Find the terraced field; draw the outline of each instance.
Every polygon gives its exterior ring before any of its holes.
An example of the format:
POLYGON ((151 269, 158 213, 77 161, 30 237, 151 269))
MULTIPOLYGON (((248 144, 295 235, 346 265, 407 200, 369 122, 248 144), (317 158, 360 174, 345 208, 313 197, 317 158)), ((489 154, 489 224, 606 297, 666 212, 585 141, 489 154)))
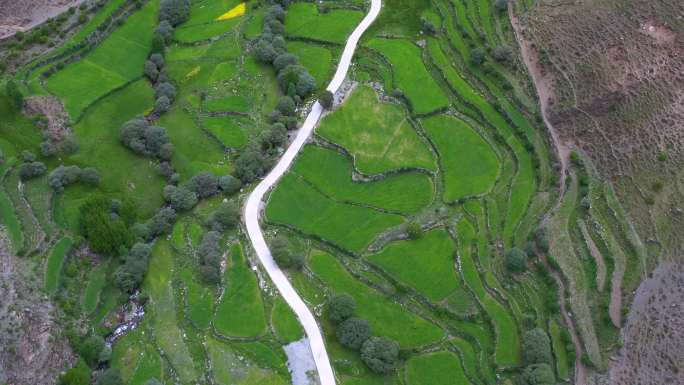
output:
MULTIPOLYGON (((552 377, 572 381, 587 363, 602 371, 615 345, 631 293, 645 272, 648 251, 631 226, 612 189, 579 154, 559 162, 547 138, 536 95, 518 53, 514 32, 500 2, 477 0, 384 0, 381 14, 359 43, 347 80, 285 176, 269 191, 261 219, 266 239, 277 262, 316 317, 340 385, 524 384, 529 359, 526 348, 532 332, 548 336, 552 377), (336 316, 332 303, 341 296, 354 303, 352 315, 336 316), (388 362, 368 359, 382 354, 388 362)), ((124 384, 142 385, 155 378, 166 384, 306 384, 307 367, 297 373, 287 355, 306 366, 306 336, 298 319, 258 263, 241 223, 239 206, 258 180, 282 154, 301 120, 333 75, 348 36, 369 8, 367 1, 315 2, 295 1, 284 9, 264 1, 190 0, 187 16, 167 28, 159 23, 170 0, 112 1, 107 2, 64 44, 0 80, 0 222, 14 253, 24 259, 62 320, 79 320, 80 328, 66 328, 53 338, 68 341, 85 366, 95 370, 91 383, 108 368, 118 370, 124 384), (50 118, 42 115, 26 117, 17 106, 9 81, 16 81, 25 97, 52 97, 63 105, 67 120, 59 133, 50 132, 50 118), (152 129, 129 141, 121 126, 135 117, 163 131, 152 129), (87 232, 93 227, 109 237, 98 244, 87 232), (89 349, 105 339, 110 346, 89 357, 89 349), (98 246, 117 237, 116 247, 101 251, 98 246), (62 166, 78 166, 70 179, 62 166)))

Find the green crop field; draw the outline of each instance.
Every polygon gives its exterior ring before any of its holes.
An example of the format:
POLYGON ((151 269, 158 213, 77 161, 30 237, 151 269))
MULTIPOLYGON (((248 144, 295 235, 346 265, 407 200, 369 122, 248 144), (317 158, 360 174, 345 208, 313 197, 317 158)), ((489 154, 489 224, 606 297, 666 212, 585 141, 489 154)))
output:
POLYGON ((173 366, 177 374, 184 383, 188 383, 196 379, 198 374, 188 348, 183 339, 183 334, 177 323, 176 316, 176 307, 171 282, 174 260, 173 253, 168 242, 164 240, 159 240, 155 244, 145 284, 146 291, 150 298, 154 315, 153 324, 155 337, 160 349, 173 366))
POLYGON ((65 101, 67 111, 73 120, 79 119, 84 110, 96 100, 114 89, 122 86, 134 79, 142 75, 144 62, 149 51, 152 38, 152 32, 155 25, 158 6, 158 1, 149 1, 146 5, 128 19, 126 23, 83 59, 66 66, 63 70, 48 78, 46 87, 49 91, 65 101))
MULTIPOLYGON (((99 189, 108 194, 130 197, 140 208, 142 217, 147 217, 161 205, 163 181, 149 160, 134 154, 120 144, 119 135, 120 126, 128 120, 143 112, 153 104, 153 91, 145 81, 137 81, 95 104, 73 129, 79 138, 80 151, 69 157, 69 162, 84 167, 94 167, 101 171, 102 177, 99 189)), ((82 189, 77 186, 67 190, 63 197, 66 210, 76 213, 75 209, 82 196, 82 189)), ((73 224, 76 219, 71 214, 68 221, 73 224)))
POLYGON ((299 2, 291 5, 288 10, 285 22, 285 29, 288 36, 293 36, 336 43, 343 43, 363 17, 363 13, 355 10, 331 10, 325 13, 319 13, 317 6, 312 3, 299 2))
POLYGON ((64 260, 73 243, 71 239, 64 237, 52 249, 48 258, 45 271, 45 291, 51 295, 55 293, 58 287, 60 277, 64 260))
POLYGON ((240 148, 247 144, 247 133, 246 135, 248 120, 237 116, 229 116, 221 117, 207 117, 202 119, 202 125, 220 140, 226 146, 234 148, 240 148))
POLYGON ((363 86, 356 89, 340 109, 323 119, 317 131, 319 135, 346 148, 354 158, 354 164, 362 173, 375 174, 399 168, 421 168, 432 170, 436 169, 434 156, 409 123, 405 114, 399 106, 380 102, 376 93, 372 88, 363 86))
POLYGON ((400 216, 381 212, 375 210, 348 204, 339 203, 323 195, 306 183, 292 175, 284 178, 270 197, 266 214, 269 221, 293 226, 307 233, 320 237, 352 251, 359 251, 369 244, 373 238, 385 229, 401 224, 403 220, 400 216))
POLYGON ((440 155, 445 184, 444 199, 448 201, 455 201, 463 198, 486 193, 491 189, 496 181, 499 171, 499 164, 496 155, 486 141, 471 128, 466 125, 463 121, 443 115, 439 115, 423 121, 423 125, 428 134, 435 145, 440 155))
POLYGON ((333 55, 331 51, 326 47, 298 41, 292 41, 287 43, 288 52, 292 53, 298 57, 301 64, 306 68, 316 81, 317 87, 322 88, 327 84, 327 80, 331 77, 333 55))
POLYGON ((214 326, 218 332, 224 335, 234 337, 255 337, 264 333, 266 322, 263 303, 259 290, 257 279, 247 264, 240 245, 233 245, 230 250, 230 262, 225 274, 226 288, 220 303, 216 309, 216 314, 213 321, 214 326))
POLYGON ((412 241, 402 241, 388 246, 381 252, 367 257, 373 262, 377 264, 406 284, 412 287, 432 301, 440 301, 449 295, 459 287, 459 282, 455 269, 456 261, 455 257, 456 247, 446 231, 440 229, 426 233, 420 239, 412 241))
POLYGON ((189 269, 183 269, 179 274, 186 290, 186 301, 187 310, 186 315, 192 321, 194 325, 201 329, 206 329, 211 323, 214 305, 214 301, 216 297, 216 291, 201 284, 200 278, 189 269))
POLYGON ((245 16, 241 15, 225 20, 217 20, 223 15, 227 13, 241 2, 240 0, 221 0, 219 1, 196 1, 192 3, 189 20, 176 29, 174 36, 177 40, 189 43, 209 39, 227 33, 242 21, 245 16))
POLYGON ((271 322, 277 336, 282 343, 288 343, 299 340, 304 336, 304 332, 296 316, 290 307, 284 300, 279 298, 275 302, 272 311, 271 318, 271 322))
POLYGON ((357 203, 394 211, 409 213, 414 213, 426 206, 433 200, 433 187, 429 177, 420 173, 407 173, 391 175, 378 181, 370 182, 353 182, 352 177, 352 166, 350 161, 336 151, 314 146, 307 146, 298 157, 291 172, 300 176, 324 194, 338 201, 357 203))
POLYGON ((93 313, 96 309, 100 300, 100 296, 103 289, 107 282, 106 277, 109 267, 107 263, 102 262, 95 267, 90 273, 88 277, 88 282, 82 299, 82 303, 84 311, 89 314, 93 313))
POLYGON ((379 335, 391 337, 400 343, 403 348, 416 347, 435 342, 442 337, 442 331, 436 326, 427 321, 416 316, 390 301, 385 297, 358 281, 346 271, 342 265, 331 255, 323 252, 316 252, 311 258, 310 267, 317 277, 323 281, 336 293, 347 293, 354 297, 358 304, 358 314, 370 322, 372 329, 379 335))
POLYGON ((410 101, 413 111, 418 114, 428 113, 447 106, 449 102, 448 97, 430 75, 421 59, 421 49, 410 41, 399 39, 374 39, 368 42, 368 46, 377 51, 389 60, 392 66, 394 85, 394 89, 400 89, 410 101))
POLYGON ((452 353, 448 352, 438 352, 415 357, 410 359, 407 363, 406 373, 407 383, 411 385, 436 385, 461 384, 465 385, 471 383, 465 375, 460 361, 458 357, 452 353))

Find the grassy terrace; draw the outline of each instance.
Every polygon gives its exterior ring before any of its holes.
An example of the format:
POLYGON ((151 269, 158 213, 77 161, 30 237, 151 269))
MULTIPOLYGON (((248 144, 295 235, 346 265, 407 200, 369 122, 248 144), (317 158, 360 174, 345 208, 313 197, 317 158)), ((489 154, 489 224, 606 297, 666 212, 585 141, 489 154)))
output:
POLYGON ((380 102, 374 90, 369 87, 359 87, 339 110, 323 119, 317 131, 318 135, 347 149, 354 158, 354 165, 361 173, 374 174, 402 168, 420 168, 431 170, 436 169, 434 156, 418 135, 413 129, 404 112, 396 105, 380 102))

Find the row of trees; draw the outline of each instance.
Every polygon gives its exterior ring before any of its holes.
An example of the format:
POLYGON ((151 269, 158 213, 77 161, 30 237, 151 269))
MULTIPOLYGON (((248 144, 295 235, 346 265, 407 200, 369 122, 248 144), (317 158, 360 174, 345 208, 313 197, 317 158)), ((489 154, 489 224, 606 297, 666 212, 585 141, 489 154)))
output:
POLYGON ((523 373, 523 378, 528 385, 552 385, 556 383, 554 372, 551 366, 552 360, 551 345, 550 340, 546 332, 540 328, 535 328, 524 333, 522 347, 524 368, 523 373))
POLYGON ((344 346, 353 350, 360 351, 362 361, 374 372, 382 374, 390 373, 394 370, 399 359, 399 344, 389 338, 372 336, 370 324, 366 320, 356 316, 356 303, 353 297, 347 294, 340 294, 331 298, 328 303, 328 318, 337 325, 336 334, 338 341, 344 346))
POLYGON ((97 186, 100 182, 100 174, 98 170, 91 167, 87 167, 82 169, 77 166, 74 165, 70 166, 59 166, 50 173, 48 177, 48 185, 57 193, 63 192, 66 186, 79 182, 92 186, 97 186))
POLYGON ((269 116, 271 125, 263 130, 258 136, 252 138, 244 150, 236 161, 236 175, 245 183, 253 181, 265 174, 270 167, 279 148, 287 143, 287 131, 295 129, 297 125, 297 105, 310 95, 316 87, 315 80, 299 62, 298 58, 287 51, 287 46, 284 36, 285 29, 284 24, 286 9, 290 2, 287 0, 277 1, 267 9, 264 19, 263 31, 253 44, 253 54, 258 61, 272 66, 276 72, 278 84, 285 95, 279 101, 276 107, 269 116))

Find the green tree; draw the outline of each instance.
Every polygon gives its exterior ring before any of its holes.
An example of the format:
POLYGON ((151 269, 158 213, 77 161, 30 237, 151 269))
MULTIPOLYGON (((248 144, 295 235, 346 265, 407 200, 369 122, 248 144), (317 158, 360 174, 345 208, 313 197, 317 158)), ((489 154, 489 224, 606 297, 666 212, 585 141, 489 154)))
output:
POLYGON ((83 340, 80 345, 78 350, 80 355, 85 361, 88 365, 93 366, 99 362, 98 358, 101 352, 105 345, 104 341, 102 337, 98 335, 90 335, 83 340))
POLYGON ((124 385, 124 383, 118 368, 108 368, 101 373, 98 377, 95 385, 124 385))
POLYGON ((356 350, 360 349, 364 342, 371 337, 371 329, 368 321, 357 317, 351 317, 339 324, 337 328, 336 335, 339 342, 344 346, 351 349, 356 350))
POLYGON ((506 252, 505 257, 505 265, 508 271, 513 272, 519 272, 523 271, 527 269, 527 256, 525 252, 517 247, 513 247, 506 252))
POLYGON ((552 362, 550 339, 545 331, 540 328, 535 328, 524 333, 523 337, 522 350, 524 363, 527 365, 536 364, 548 364, 552 362))
POLYGON ((524 369, 523 373, 523 377, 527 385, 552 385, 556 384, 555 377, 552 369, 549 364, 545 363, 536 364, 530 365, 524 369))
POLYGON ((172 26, 176 26, 184 22, 188 19, 190 10, 190 0, 162 0, 160 4, 159 17, 160 21, 168 21, 172 26))
POLYGON ((334 96, 332 92, 326 89, 326 90, 321 91, 319 95, 319 101, 322 107, 329 110, 333 107, 334 100, 334 96))
POLYGON ((363 345, 361 351, 361 357, 364 363, 374 372, 384 374, 388 373, 394 370, 399 357, 399 345, 394 341, 385 337, 370 337, 363 345))
POLYGON ((126 224, 118 215, 113 215, 111 200, 100 196, 92 196, 86 200, 84 204, 79 208, 79 213, 78 220, 80 233, 87 239, 90 246, 95 252, 106 254, 113 254, 119 250, 120 246, 129 247, 133 244, 133 237, 126 224))
POLYGON ((328 303, 328 316, 330 320, 336 323, 339 323, 355 315, 357 306, 354 298, 348 294, 344 293, 342 294, 336 295, 331 298, 328 303))
POLYGON ((11 79, 6 82, 6 94, 9 99, 17 110, 21 110, 23 108, 24 100, 23 95, 20 90, 18 86, 14 80, 11 79))

